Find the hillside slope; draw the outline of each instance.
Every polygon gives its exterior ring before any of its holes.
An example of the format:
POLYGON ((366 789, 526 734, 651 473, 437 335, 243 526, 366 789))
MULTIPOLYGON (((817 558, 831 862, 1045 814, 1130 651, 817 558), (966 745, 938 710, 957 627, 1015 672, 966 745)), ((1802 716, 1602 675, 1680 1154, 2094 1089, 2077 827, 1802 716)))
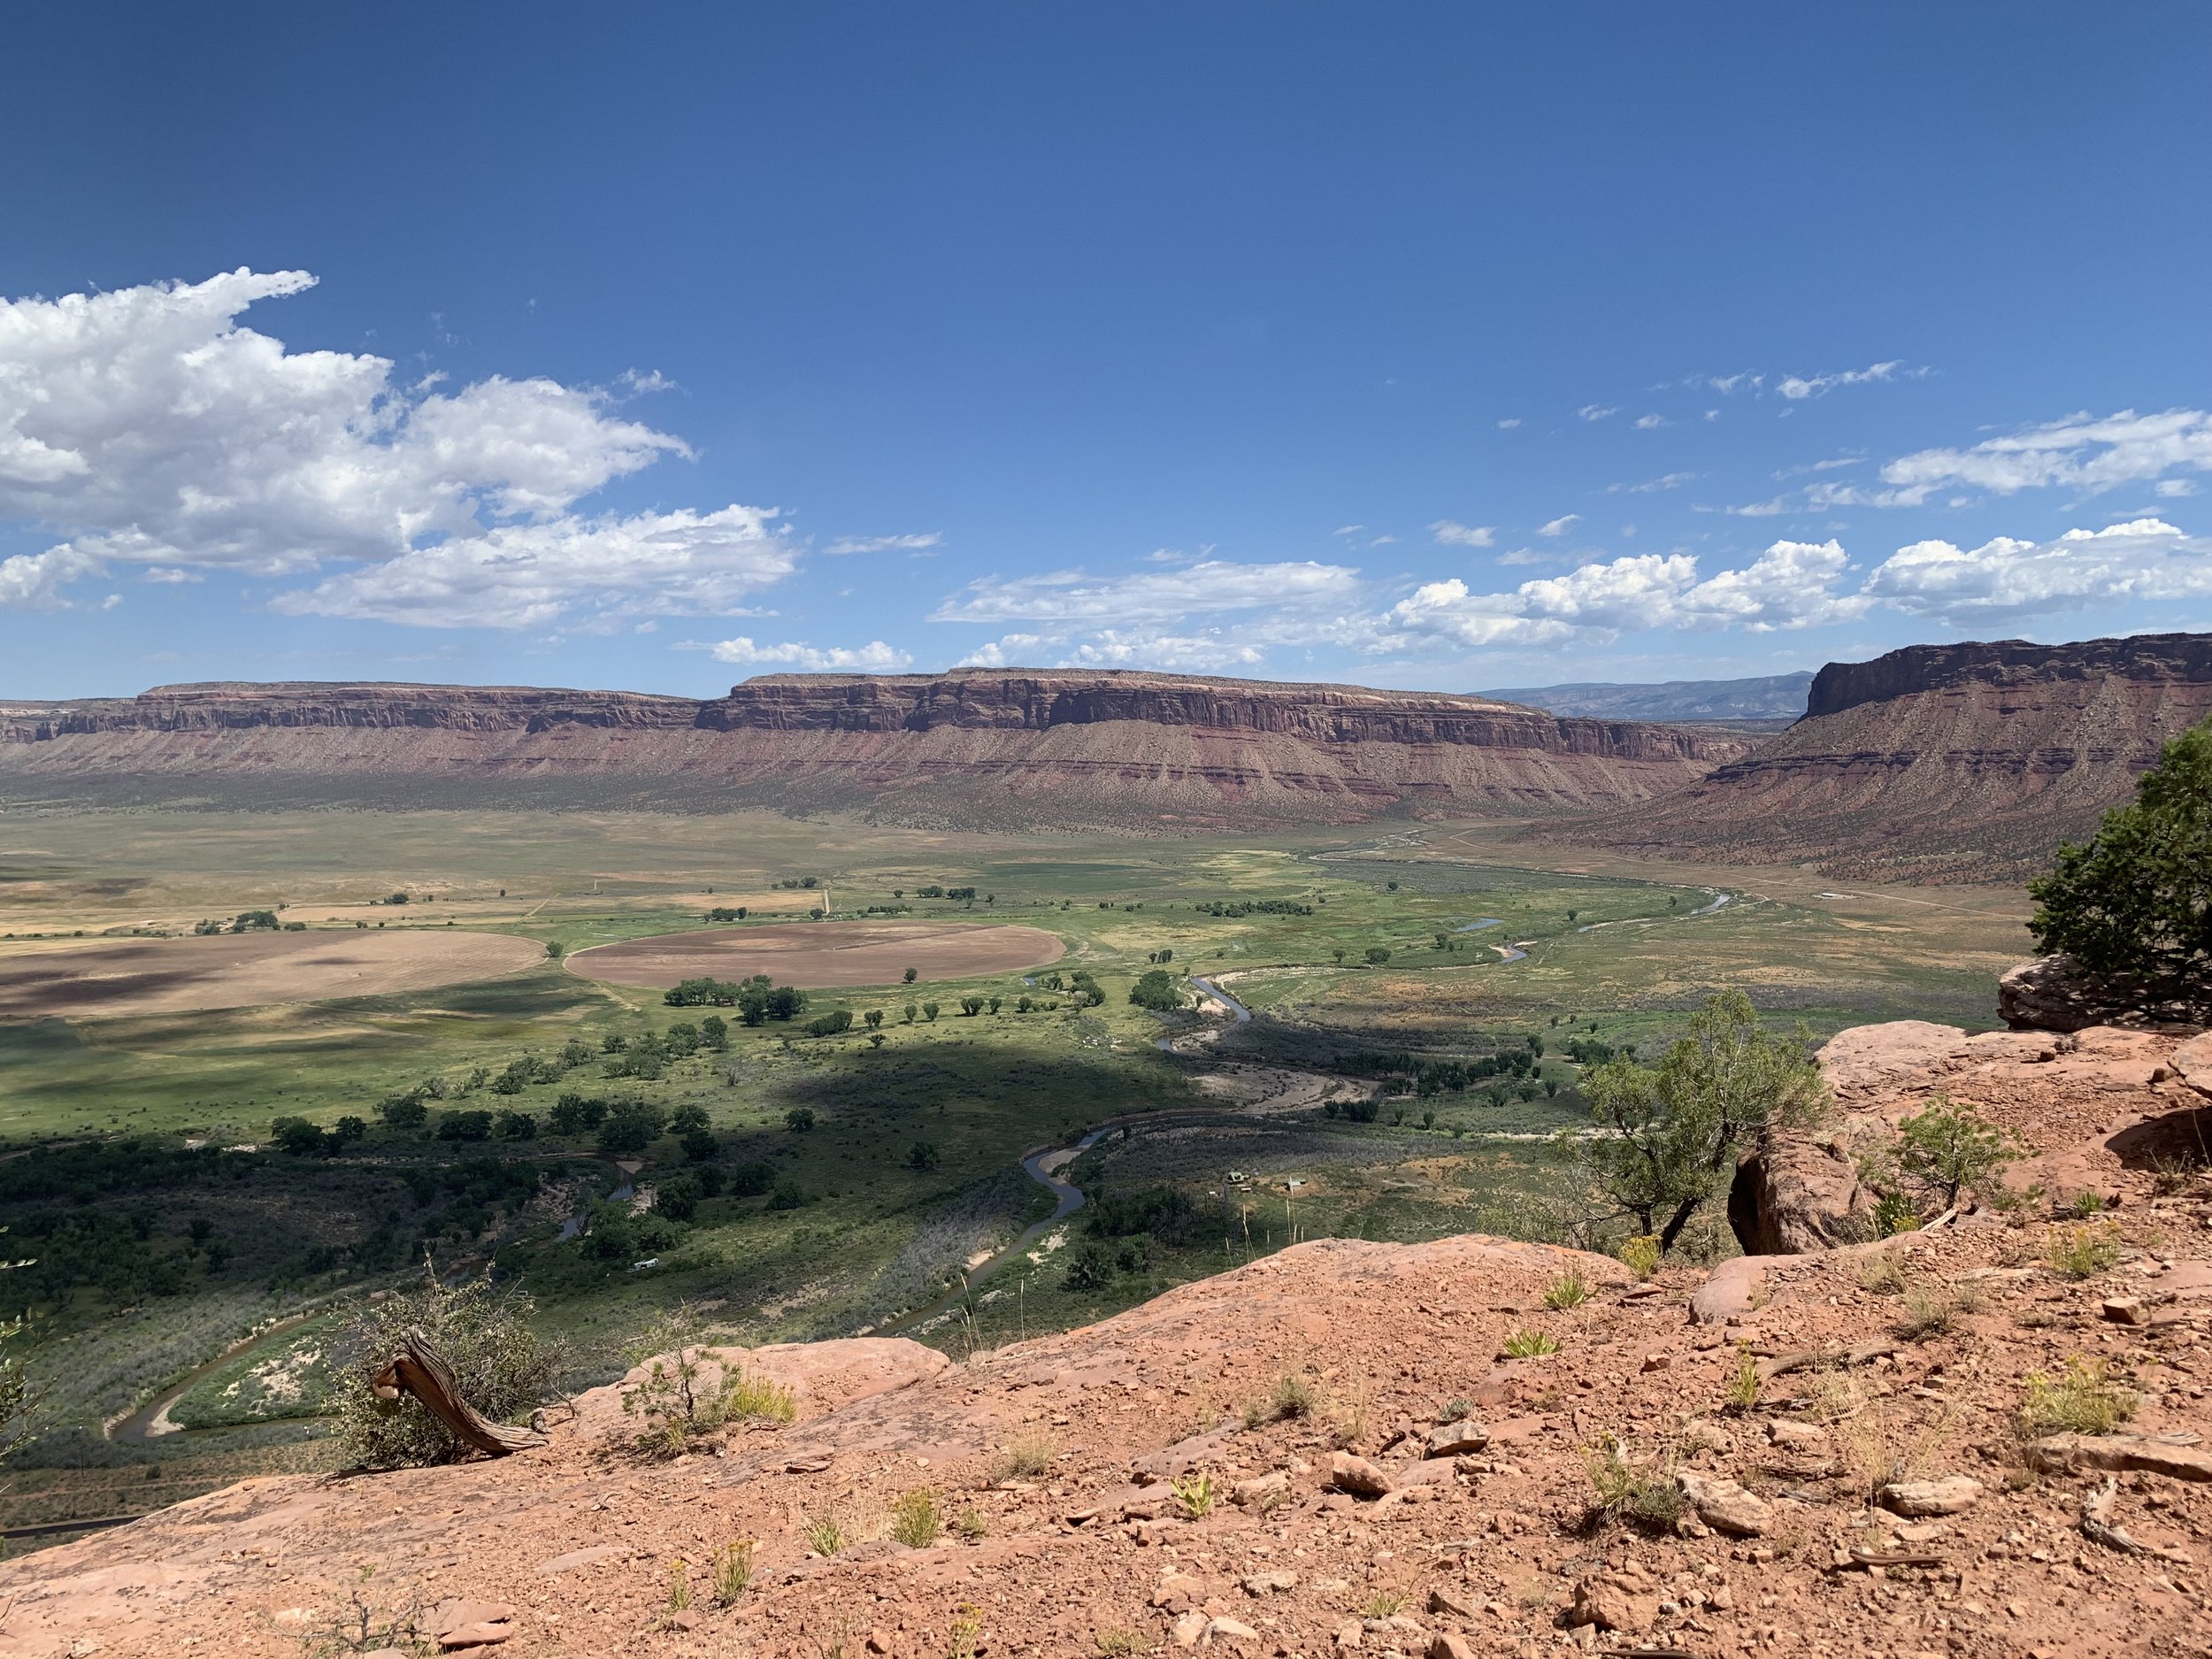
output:
POLYGON ((704 701, 622 693, 398 685, 209 685, 160 687, 135 698, 0 705, 0 793, 131 801, 203 795, 249 804, 570 804, 865 810, 895 820, 1010 827, 1104 826, 1149 828, 1350 821, 1418 811, 1561 812, 1621 805, 1670 790, 1748 752, 1745 737, 1625 722, 1564 718, 1479 697, 1137 673, 961 671, 937 676, 769 675, 704 701))
POLYGON ((1071 1655, 1207 1649, 1310 1659, 1346 1650, 1448 1659, 1601 1650, 1724 1655, 2190 1655, 2212 1640, 2201 1548, 2212 1530, 2212 1452, 2204 1448, 2212 1184, 2163 1179, 2204 1107, 2170 1039, 2085 1033, 2075 1061, 2014 1037, 1990 1064, 1963 1033, 1911 1024, 1860 1030, 1854 1079, 1891 1102, 1973 1086, 2046 1156, 2029 1174, 2068 1177, 2117 1206, 2093 1226, 1981 1213, 1878 1243, 1666 1271, 1641 1286, 1611 1258, 1471 1235, 1413 1245, 1328 1240, 1299 1245, 1093 1325, 954 1362, 904 1339, 864 1339, 724 1353, 797 1391, 797 1421, 720 1432, 674 1460, 643 1450, 612 1386, 549 1413, 549 1443, 504 1460, 377 1476, 259 1479, 0 1567, 0 1655, 280 1655, 498 1643, 501 1655, 1071 1655), (2048 1379, 2072 1376, 2127 1414, 2121 1433, 2074 1433, 2021 1415, 2048 1379), (726 1607, 713 1604, 707 1563, 737 1540, 754 1540, 751 1584, 726 1607), (1596 1510, 1605 1447, 1640 1477, 1642 1519, 1596 1510), (943 1532, 887 1537, 894 1508, 927 1492, 943 1532), (1512 1333, 1542 1332, 1555 1352, 1503 1359, 1512 1333), (1571 1269, 1590 1293, 1578 1306, 1550 1292, 1571 1269), (1932 1033, 1944 1051, 1922 1066, 1906 1053, 1932 1033))
POLYGON ((1764 863, 1810 863, 1838 877, 1875 879, 2014 881, 2043 867, 2060 840, 2088 835, 2105 810, 2126 799, 2162 743, 2212 712, 2212 634, 2164 634, 2048 646, 2016 641, 1909 647, 1864 664, 1828 665, 1814 679, 1805 718, 1750 754, 1663 799, 1563 829, 1564 838, 1633 850, 1764 863))

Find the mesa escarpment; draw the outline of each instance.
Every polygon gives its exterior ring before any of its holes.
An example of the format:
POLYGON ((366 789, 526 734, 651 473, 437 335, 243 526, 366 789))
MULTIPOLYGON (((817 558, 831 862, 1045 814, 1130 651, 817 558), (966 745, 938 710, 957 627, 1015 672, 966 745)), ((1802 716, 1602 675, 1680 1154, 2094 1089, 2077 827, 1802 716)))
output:
POLYGON ((865 810, 890 818, 965 825, 1168 826, 1346 821, 1412 810, 1553 812, 1627 804, 1677 787, 1748 751, 1741 735, 1616 721, 1564 718, 1483 698, 1103 671, 1036 672, 969 670, 935 676, 769 675, 743 682, 721 699, 697 700, 612 692, 369 684, 166 686, 134 698, 0 705, 0 780, 21 790, 157 799, 188 778, 194 791, 286 803, 313 801, 710 806, 865 810))
POLYGON ((1813 680, 1807 716, 1744 758, 1725 764, 1664 799, 1562 830, 1568 838, 1642 851, 1763 863, 1810 863, 1838 877, 1900 880, 2013 880, 2042 868, 2060 840, 2086 838, 2106 810, 2126 800, 2164 743, 2212 712, 2212 634, 2162 634, 2049 646, 2018 641, 1909 647, 1864 664, 1829 664, 1813 680))

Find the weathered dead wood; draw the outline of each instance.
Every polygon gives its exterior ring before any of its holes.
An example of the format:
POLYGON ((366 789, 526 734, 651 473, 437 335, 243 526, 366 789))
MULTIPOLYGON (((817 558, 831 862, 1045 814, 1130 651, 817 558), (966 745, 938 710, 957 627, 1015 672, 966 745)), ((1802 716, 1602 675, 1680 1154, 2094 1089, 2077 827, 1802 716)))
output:
POLYGON ((1797 1350, 1780 1354, 1755 1363, 1762 1382, 1794 1371, 1832 1364, 1847 1367, 1866 1363, 1877 1357, 1897 1353, 1896 1343, 1877 1340, 1857 1343, 1846 1349, 1797 1350))
POLYGON ((1852 1568, 1904 1566, 1933 1567, 1947 1564, 1947 1558, 1940 1555, 1927 1552, 1880 1550, 1854 1548, 1848 1553, 1848 1563, 1839 1563, 1839 1569, 1852 1568))
POLYGON ((2190 1564, 2192 1557, 2185 1551, 2142 1544, 2109 1519, 2117 1492, 2117 1481, 2108 1475, 2101 1486, 2084 1495, 2078 1525, 2084 1536, 2106 1548, 2128 1555, 2150 1555, 2180 1564, 2190 1564))
POLYGON ((502 1456, 547 1443, 547 1436, 534 1430, 499 1425, 484 1417, 465 1399, 452 1369, 419 1330, 408 1332, 403 1348, 372 1379, 373 1391, 382 1400, 398 1400, 403 1394, 413 1397, 441 1419, 458 1439, 490 1456, 502 1456))

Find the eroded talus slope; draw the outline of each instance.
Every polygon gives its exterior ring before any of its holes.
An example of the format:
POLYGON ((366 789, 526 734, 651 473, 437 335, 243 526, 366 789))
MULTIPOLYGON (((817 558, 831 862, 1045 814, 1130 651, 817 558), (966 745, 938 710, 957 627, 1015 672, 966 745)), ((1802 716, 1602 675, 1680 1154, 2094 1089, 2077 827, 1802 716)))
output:
POLYGON ((1481 698, 1146 674, 960 671, 943 676, 765 676, 707 701, 592 692, 405 686, 204 686, 161 688, 134 699, 0 706, 0 777, 22 790, 158 795, 166 779, 265 800, 526 801, 856 809, 911 820, 981 825, 1171 826, 1346 821, 1412 810, 1554 813, 1620 805, 1676 787, 1748 751, 1742 736, 1624 722, 1564 718, 1481 698))
POLYGON ((2085 838, 2107 809, 2127 799, 2163 743, 2212 712, 2212 636, 2174 634, 2047 647, 2018 642, 1912 647, 1863 664, 1830 664, 1815 680, 1807 717, 1749 755, 1660 800, 1563 830, 1565 836, 1628 849, 1755 862, 1809 862, 1839 877, 1920 880, 2013 880, 2044 866, 2061 840, 2085 838))
MULTIPOLYGON (((377 1621, 419 1613, 422 1636, 498 1636, 502 1655, 1037 1655, 1204 1649, 1251 1655, 1560 1654, 1593 1647, 1715 1655, 2187 1655, 2212 1642, 2203 1541, 2212 1535, 2212 1454, 2202 1440, 2212 1370, 2212 1185, 2170 1182, 2139 1149, 2203 1104, 2174 1054, 2106 1079, 2096 1101, 2053 1122, 2101 1124, 2083 1154, 2109 1160, 2104 1254, 2078 1279, 2060 1270, 2078 1223, 1982 1214, 1873 1245, 1665 1271, 1644 1286, 1609 1258, 1473 1236, 1410 1246, 1321 1240, 1174 1291, 1100 1325, 955 1362, 901 1339, 790 1345, 726 1356, 797 1389, 796 1422, 723 1432, 674 1461, 644 1453, 612 1387, 551 1415, 549 1444, 503 1461, 380 1476, 257 1479, 0 1567, 0 1654, 297 1655, 359 1598, 377 1621), (2024 1430, 2022 1404, 2079 1355, 2133 1413, 2111 1436, 2024 1430), (1592 1462, 1612 1446, 1646 1483, 1642 1523, 1594 1515, 1592 1462), (754 1540, 754 1582, 731 1607, 712 1604, 704 1563, 735 1540, 754 1540), (910 1548, 887 1535, 895 1503, 926 1490, 949 1525, 936 1543, 910 1548), (1502 1360, 1508 1333, 1536 1331, 1557 1342, 1549 1356, 1502 1360), (1573 1271, 1589 1300, 1553 1310, 1545 1293, 1573 1271), (826 1556, 813 1525, 828 1517, 849 1541, 826 1556), (669 1604, 680 1571, 694 1605, 669 1604)), ((1925 1028, 1859 1043, 1854 1095, 1963 1080, 1985 1058, 1925 1028)), ((2047 1062, 2050 1102, 2083 1078, 2047 1062)))

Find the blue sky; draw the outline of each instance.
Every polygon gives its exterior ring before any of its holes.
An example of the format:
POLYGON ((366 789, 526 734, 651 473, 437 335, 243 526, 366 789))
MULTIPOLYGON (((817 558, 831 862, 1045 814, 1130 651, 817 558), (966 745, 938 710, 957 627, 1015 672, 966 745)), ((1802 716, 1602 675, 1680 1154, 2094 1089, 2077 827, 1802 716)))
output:
POLYGON ((12 19, 0 90, 0 696, 114 695, 184 680, 391 678, 711 692, 757 672, 1090 664, 1440 688, 1773 673, 1923 641, 2212 627, 2212 341, 2206 327, 2212 11, 2200 4, 926 5, 69 5, 12 19))

